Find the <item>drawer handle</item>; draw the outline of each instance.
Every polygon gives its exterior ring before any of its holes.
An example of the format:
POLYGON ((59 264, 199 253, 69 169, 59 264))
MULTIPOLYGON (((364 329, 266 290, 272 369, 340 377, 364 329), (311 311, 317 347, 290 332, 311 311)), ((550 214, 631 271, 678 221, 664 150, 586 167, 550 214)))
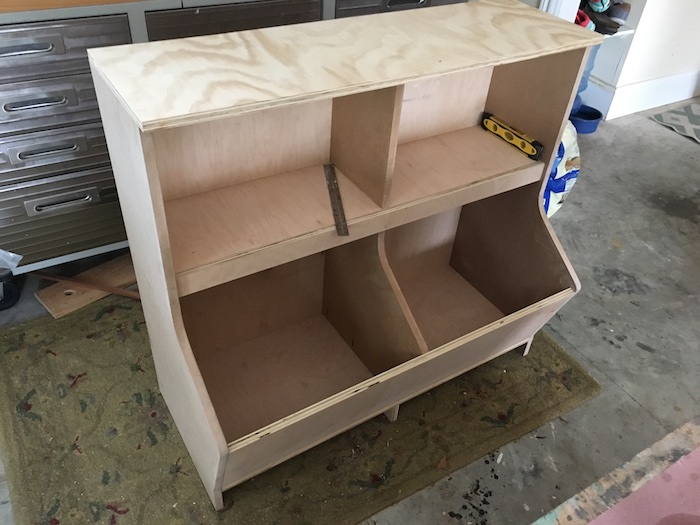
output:
POLYGON ((387 0, 386 7, 388 10, 395 9, 410 7, 416 7, 425 4, 428 0, 387 0))
POLYGON ((55 49, 53 42, 37 42, 35 43, 31 43, 7 46, 0 48, 0 58, 4 58, 42 54, 49 53, 55 49))
POLYGON ((101 201, 98 187, 92 187, 80 191, 76 191, 25 201, 24 205, 28 216, 48 215, 62 212, 69 211, 73 208, 80 208, 90 204, 97 203, 101 201))
POLYGON ((39 213, 50 211, 58 209, 70 207, 91 202, 93 199, 90 194, 68 200, 55 202, 50 204, 35 205, 34 210, 39 213))
POLYGON ((63 105, 68 102, 68 98, 64 96, 54 96, 50 97, 45 97, 27 100, 8 103, 3 106, 4 112, 13 112, 38 109, 63 105))
POLYGON ((49 146, 38 149, 20 152, 18 155, 19 160, 25 161, 56 155, 62 154, 78 150, 79 148, 78 144, 73 143, 59 146, 49 146))

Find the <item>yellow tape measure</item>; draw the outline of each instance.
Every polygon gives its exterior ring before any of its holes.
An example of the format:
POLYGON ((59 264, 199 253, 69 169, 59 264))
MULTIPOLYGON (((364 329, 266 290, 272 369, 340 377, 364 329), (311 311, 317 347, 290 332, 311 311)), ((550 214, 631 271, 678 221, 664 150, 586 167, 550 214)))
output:
POLYGON ((530 158, 534 160, 539 160, 543 150, 543 145, 531 137, 520 131, 514 128, 502 120, 494 116, 490 113, 484 112, 482 116, 481 123, 482 128, 494 134, 526 154, 530 158))

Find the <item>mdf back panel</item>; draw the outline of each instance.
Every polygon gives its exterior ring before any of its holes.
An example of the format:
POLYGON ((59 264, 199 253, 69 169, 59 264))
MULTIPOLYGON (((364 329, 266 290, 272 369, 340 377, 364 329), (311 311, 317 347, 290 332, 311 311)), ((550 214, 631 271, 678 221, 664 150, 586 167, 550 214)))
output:
POLYGON ((152 132, 164 201, 222 188, 264 177, 328 162, 330 148, 332 101, 328 99, 278 108, 182 127, 158 130, 152 132))
POLYGON ((414 268, 422 266, 427 259, 438 264, 449 264, 455 238, 455 234, 459 221, 461 208, 455 208, 445 212, 389 230, 385 235, 387 257, 395 272, 409 271, 414 268))
POLYGON ((493 67, 449 74, 439 77, 405 83, 403 103, 400 120, 398 142, 400 144, 433 136, 477 125, 480 116, 484 109, 489 89, 493 67))
POLYGON ((192 348, 199 359, 261 337, 266 334, 320 314, 322 309, 324 254, 316 254, 271 269, 180 298, 182 313, 192 348))

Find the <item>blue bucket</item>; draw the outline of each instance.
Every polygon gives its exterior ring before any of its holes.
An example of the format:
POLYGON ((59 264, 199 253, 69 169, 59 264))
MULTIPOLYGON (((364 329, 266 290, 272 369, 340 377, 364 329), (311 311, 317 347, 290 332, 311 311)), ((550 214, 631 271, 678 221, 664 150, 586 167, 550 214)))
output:
POLYGON ((599 123, 602 119, 602 113, 598 110, 589 106, 582 104, 575 113, 570 114, 570 119, 579 134, 589 134, 595 132, 599 123))

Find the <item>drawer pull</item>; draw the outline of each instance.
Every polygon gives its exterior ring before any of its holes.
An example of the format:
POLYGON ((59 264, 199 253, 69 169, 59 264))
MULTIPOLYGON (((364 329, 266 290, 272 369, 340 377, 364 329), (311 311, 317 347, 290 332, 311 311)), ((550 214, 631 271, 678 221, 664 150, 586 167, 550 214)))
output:
POLYGON ((49 97, 45 97, 8 103, 3 106, 3 110, 6 112, 13 112, 38 109, 63 105, 68 102, 68 98, 65 96, 53 96, 49 97))
POLYGON ((0 48, 0 58, 4 58, 33 55, 42 54, 53 52, 55 48, 53 42, 37 42, 35 43, 31 43, 16 45, 5 46, 0 48))
POLYGON ((27 201, 24 204, 28 217, 69 211, 73 208, 79 208, 91 204, 100 202, 99 188, 93 187, 84 190, 71 192, 27 201))
POLYGON ((386 5, 387 10, 403 8, 412 7, 417 7, 425 4, 428 0, 387 0, 386 5))
POLYGON ((59 208, 64 208, 74 206, 81 204, 88 203, 92 201, 92 197, 88 194, 81 197, 74 198, 69 200, 55 202, 50 204, 36 205, 34 206, 34 210, 39 213, 55 210, 59 208))
POLYGON ((71 143, 69 144, 54 146, 48 146, 31 150, 21 152, 18 154, 18 158, 23 161, 31 160, 56 155, 58 155, 74 151, 78 151, 79 147, 77 143, 71 143))

